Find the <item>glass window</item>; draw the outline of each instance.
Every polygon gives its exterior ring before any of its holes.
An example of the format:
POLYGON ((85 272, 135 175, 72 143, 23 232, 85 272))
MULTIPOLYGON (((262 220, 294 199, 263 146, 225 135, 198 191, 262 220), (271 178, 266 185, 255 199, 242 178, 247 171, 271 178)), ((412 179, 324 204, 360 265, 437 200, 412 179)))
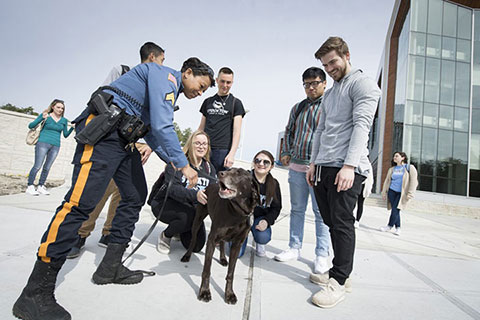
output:
MULTIPOLYGON (((471 136, 470 157, 470 169, 479 170, 480 170, 480 134, 472 134, 471 136)), ((476 178, 474 179, 480 181, 480 174, 479 176, 473 177, 471 175, 471 179, 476 178)))
POLYGON ((458 22, 457 33, 457 37, 465 39, 471 39, 472 17, 472 10, 464 8, 460 6, 458 8, 458 22))
POLYGON ((421 143, 421 127, 416 126, 404 125, 403 142, 403 149, 405 153, 409 156, 411 163, 419 163, 420 159, 421 143))
POLYGON ((455 98, 455 104, 458 106, 469 107, 470 103, 470 73, 470 66, 469 64, 457 62, 456 65, 456 75, 455 98))
MULTIPOLYGON (((473 64, 472 85, 472 108, 480 108, 480 40, 478 41, 474 41, 473 48, 474 46, 473 59, 473 64)), ((480 38, 480 22, 478 24, 478 32, 476 32, 475 35, 478 33, 480 38)), ((478 18, 480 20, 480 14, 477 14, 478 18)))
POLYGON ((438 161, 444 161, 448 162, 452 156, 453 144, 452 146, 453 140, 453 132, 449 130, 439 130, 438 133, 438 138, 439 142, 438 149, 438 153, 437 157, 438 161))
POLYGON ((453 4, 446 2, 444 2, 443 21, 443 35, 452 36, 452 37, 456 37, 457 18, 457 6, 453 4))
POLYGON ((456 55, 456 38, 442 37, 442 58, 445 59, 449 59, 454 60, 456 55))
POLYGON ((436 192, 443 193, 452 194, 453 192, 453 180, 438 178, 437 177, 436 186, 436 192))
POLYGON ((460 131, 468 131, 469 117, 469 112, 468 108, 455 107, 455 115, 454 126, 455 130, 460 131))
POLYGON ((468 40, 463 40, 459 39, 457 40, 457 44, 456 59, 459 61, 470 62, 471 50, 470 41, 468 40))
POLYGON ((443 7, 443 1, 441 0, 429 0, 428 13, 428 21, 427 32, 429 33, 441 35, 442 29, 442 19, 443 13, 442 15, 443 7))
MULTIPOLYGON (((474 32, 474 40, 476 41, 480 41, 480 32, 477 31, 480 30, 480 10, 475 10, 474 12, 475 16, 474 23, 474 30, 477 32, 474 32)), ((459 14, 460 16, 460 12, 465 12, 465 14, 470 14, 468 17, 470 20, 470 24, 471 22, 471 18, 470 10, 468 10, 463 8, 459 8, 459 14)), ((469 29, 468 28, 469 32, 471 31, 470 27, 469 29)), ((460 31, 458 36, 460 37, 460 31)))
POLYGON ((410 54, 420 55, 424 56, 425 54, 426 36, 427 35, 423 33, 411 32, 410 43, 410 54))
POLYGON ((479 182, 475 182, 471 181, 470 184, 469 192, 471 197, 480 197, 480 184, 479 182))
POLYGON ((427 58, 426 61, 425 87, 424 101, 428 102, 432 102, 439 103, 440 83, 439 84, 440 77, 440 59, 427 58))
POLYGON ((426 0, 412 0, 411 3, 411 10, 410 10, 412 15, 411 20, 411 30, 416 31, 426 32, 426 25, 427 19, 424 18, 427 16, 427 9, 428 1, 426 0))
POLYGON ((424 77, 425 61, 425 57, 414 56, 410 56, 409 61, 409 68, 407 86, 407 99, 423 101, 424 77))
POLYGON ((440 107, 436 104, 429 103, 425 103, 424 106, 423 121, 423 125, 426 126, 431 127, 435 127, 435 129, 438 125, 438 107, 440 107))
POLYGON ((427 35, 427 42, 426 55, 432 57, 440 58, 441 54, 441 37, 436 35, 429 35, 431 34, 427 35))
POLYGON ((455 63, 452 61, 442 60, 441 75, 441 84, 440 99, 440 103, 448 105, 454 105, 454 81, 455 79, 453 75, 455 74, 455 63))
POLYGON ((420 175, 419 178, 419 190, 426 191, 433 191, 432 187, 433 183, 433 179, 432 177, 420 175))
POLYGON ((468 145, 468 134, 460 132, 454 132, 453 149, 453 157, 452 161, 453 173, 454 178, 459 179, 466 180, 467 174, 468 145))
POLYGON ((437 130, 432 128, 428 128, 424 127, 423 130, 422 137, 421 170, 422 174, 433 175, 435 174, 433 172, 435 164, 437 151, 437 130))
POLYGON ((465 180, 454 180, 453 189, 453 190, 452 194, 457 195, 461 195, 465 196, 466 194, 466 186, 467 184, 465 180))
POLYGON ((448 106, 440 105, 439 112, 439 128, 450 129, 454 128, 453 127, 453 111, 454 111, 453 107, 448 106))
POLYGON ((408 124, 422 125, 423 102, 413 101, 407 100, 407 102, 405 108, 405 123, 408 124))
POLYGON ((471 132, 474 133, 479 134, 480 132, 480 109, 472 109, 472 123, 471 132))

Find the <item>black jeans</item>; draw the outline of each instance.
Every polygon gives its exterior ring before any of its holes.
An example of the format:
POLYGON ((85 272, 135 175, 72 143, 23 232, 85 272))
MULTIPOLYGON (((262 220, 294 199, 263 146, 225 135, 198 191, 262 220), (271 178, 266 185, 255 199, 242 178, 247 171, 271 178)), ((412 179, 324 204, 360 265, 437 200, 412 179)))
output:
POLYGON ((329 271, 330 277, 333 277, 339 284, 343 285, 352 271, 355 247, 355 233, 354 224, 355 220, 353 213, 365 177, 355 173, 353 187, 346 191, 337 192, 337 186, 334 184, 336 176, 340 169, 335 167, 322 167, 320 175, 321 179, 314 188, 315 197, 325 224, 329 227, 332 244, 334 253, 333 266, 329 271))
POLYGON ((361 218, 363 213, 363 209, 365 198, 363 197, 363 193, 365 186, 365 184, 362 184, 362 188, 358 197, 357 205, 356 220, 357 221, 359 222, 361 218))

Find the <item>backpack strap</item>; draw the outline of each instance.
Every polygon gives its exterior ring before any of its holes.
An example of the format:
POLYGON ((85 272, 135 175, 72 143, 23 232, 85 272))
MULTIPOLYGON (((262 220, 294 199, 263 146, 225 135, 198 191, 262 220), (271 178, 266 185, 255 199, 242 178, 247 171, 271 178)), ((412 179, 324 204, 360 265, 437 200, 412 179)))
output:
POLYGON ((308 103, 308 99, 304 99, 304 100, 300 102, 297 109, 295 113, 295 117, 294 121, 296 121, 296 120, 302 111, 307 107, 308 103))

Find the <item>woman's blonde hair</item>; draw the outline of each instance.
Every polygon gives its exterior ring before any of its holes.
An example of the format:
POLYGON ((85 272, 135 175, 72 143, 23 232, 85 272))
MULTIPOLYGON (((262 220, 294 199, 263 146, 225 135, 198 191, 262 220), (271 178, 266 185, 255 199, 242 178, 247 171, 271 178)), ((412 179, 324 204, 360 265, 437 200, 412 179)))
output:
POLYGON ((57 103, 61 103, 64 107, 64 109, 61 116, 63 117, 64 116, 65 108, 65 104, 63 100, 58 99, 54 99, 51 103, 48 108, 43 111, 49 114, 52 112, 53 112, 53 108, 57 103))
POLYGON ((202 130, 196 130, 190 135, 185 144, 183 148, 183 150, 189 162, 190 162, 194 159, 194 155, 193 140, 196 136, 203 135, 206 137, 208 142, 207 151, 204 157, 208 162, 210 159, 210 150, 211 152, 209 135, 202 130))

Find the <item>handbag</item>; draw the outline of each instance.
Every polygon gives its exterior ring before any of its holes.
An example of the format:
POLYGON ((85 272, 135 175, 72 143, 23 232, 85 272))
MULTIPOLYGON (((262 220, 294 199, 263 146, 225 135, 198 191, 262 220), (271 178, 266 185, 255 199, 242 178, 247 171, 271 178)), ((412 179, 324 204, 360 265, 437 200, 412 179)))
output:
POLYGON ((27 145, 36 145, 37 142, 39 138, 40 133, 44 126, 46 121, 46 119, 43 120, 43 121, 33 128, 28 131, 27 133, 26 140, 27 145))

